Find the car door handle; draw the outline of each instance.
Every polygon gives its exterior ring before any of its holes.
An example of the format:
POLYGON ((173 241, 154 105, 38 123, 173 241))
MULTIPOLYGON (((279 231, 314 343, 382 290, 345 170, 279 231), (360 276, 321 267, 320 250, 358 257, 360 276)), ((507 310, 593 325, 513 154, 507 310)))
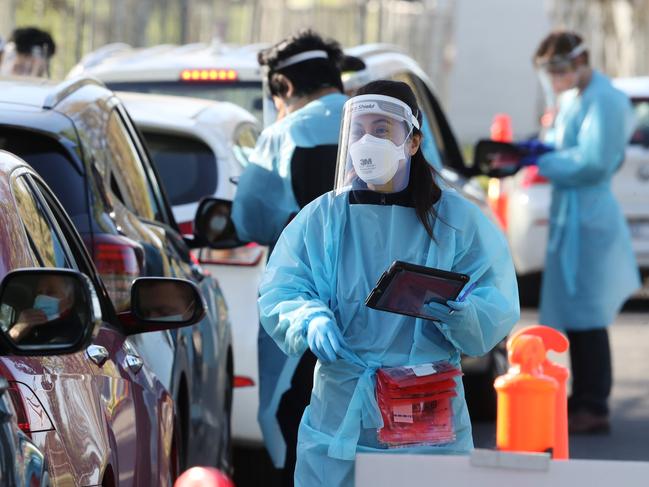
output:
POLYGON ((86 349, 86 353, 90 360, 96 364, 97 366, 102 367, 109 357, 109 353, 105 347, 98 345, 91 345, 86 349))
POLYGON ((125 360, 125 366, 129 368, 135 375, 140 371, 143 366, 143 361, 136 355, 131 354, 127 354, 125 360))

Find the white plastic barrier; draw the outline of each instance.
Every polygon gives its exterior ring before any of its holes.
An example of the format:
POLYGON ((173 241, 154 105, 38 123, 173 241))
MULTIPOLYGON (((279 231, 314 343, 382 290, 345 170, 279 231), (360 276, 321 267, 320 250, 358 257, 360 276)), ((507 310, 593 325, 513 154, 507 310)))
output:
POLYGON ((622 486, 627 487, 649 487, 649 462, 640 462, 585 460, 553 461, 546 454, 525 454, 500 452, 489 450, 475 450, 471 456, 420 455, 398 454, 358 454, 356 460, 355 487, 389 487, 400 486, 407 487, 458 486, 499 487, 515 485, 527 487, 573 487, 577 486, 600 487, 622 486))

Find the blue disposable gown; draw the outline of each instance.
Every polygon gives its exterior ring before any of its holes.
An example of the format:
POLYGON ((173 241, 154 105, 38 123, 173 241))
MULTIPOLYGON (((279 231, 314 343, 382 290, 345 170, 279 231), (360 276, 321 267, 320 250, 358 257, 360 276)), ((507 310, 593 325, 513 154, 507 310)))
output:
MULTIPOLYGON (((283 233, 270 259, 261 285, 259 302, 262 325, 288 355, 300 355, 307 347, 305 332, 308 323, 314 316, 327 315, 337 323, 350 350, 349 360, 339 360, 330 364, 317 363, 310 405, 303 416, 299 432, 295 484, 304 487, 353 485, 353 462, 356 452, 386 451, 377 441, 376 428, 382 424, 374 396, 374 373, 378 367, 418 364, 445 359, 459 366, 461 353, 481 356, 506 336, 519 317, 519 302, 515 274, 505 238, 477 207, 452 190, 444 190, 435 206, 438 216, 434 224, 434 241, 429 237, 412 207, 395 205, 349 204, 349 194, 326 194, 303 209, 283 233), (466 300, 477 313, 460 328, 449 328, 446 324, 370 309, 363 303, 380 276, 395 259, 468 274, 477 287, 466 300)), ((460 454, 472 449, 471 427, 461 382, 457 379, 458 397, 452 400, 457 441, 442 446, 400 449, 391 451, 460 454)))
POLYGON ((553 134, 556 151, 543 155, 538 162, 540 173, 552 182, 552 201, 550 213, 550 231, 542 289, 540 323, 568 330, 586 330, 606 327, 612 322, 624 302, 640 285, 639 273, 626 221, 611 190, 611 179, 622 163, 633 126, 633 115, 629 98, 613 87, 608 79, 598 72, 594 72, 591 82, 581 94, 574 90, 563 95, 553 134))
MULTIPOLYGON (((313 101, 264 130, 249 158, 249 163, 238 183, 237 191, 233 204, 232 216, 239 238, 245 241, 252 241, 272 247, 288 221, 300 208, 293 191, 291 176, 291 163, 296 149, 306 149, 329 145, 337 145, 343 106, 348 97, 341 94, 330 94, 313 101)), ((276 415, 282 395, 290 388, 292 378, 300 359, 296 356, 287 357, 261 328, 258 337, 259 388, 260 401, 258 418, 267 449, 275 466, 281 469, 285 464, 286 446, 276 415)))

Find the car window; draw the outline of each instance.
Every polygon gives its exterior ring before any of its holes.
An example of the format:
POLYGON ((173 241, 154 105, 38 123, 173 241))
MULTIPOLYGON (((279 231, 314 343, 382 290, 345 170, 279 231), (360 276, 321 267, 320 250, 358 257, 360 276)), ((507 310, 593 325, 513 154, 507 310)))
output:
POLYGON ((144 219, 155 220, 159 213, 155 199, 148 185, 145 172, 138 154, 129 134, 117 112, 113 110, 110 115, 107 126, 106 139, 111 166, 111 186, 114 190, 116 185, 118 190, 115 195, 132 211, 144 219))
POLYGON ((47 211, 39 199, 35 198, 25 178, 20 176, 13 181, 12 187, 18 210, 27 234, 30 245, 40 266, 47 267, 74 268, 66 252, 65 248, 55 227, 50 220, 47 211))
POLYGON ((633 99, 633 104, 636 121, 635 129, 630 142, 633 145, 640 145, 645 147, 649 147, 649 99, 633 99))
POLYGON ((260 134, 260 130, 256 125, 249 123, 240 124, 235 131, 233 139, 233 152, 237 161, 244 169, 248 164, 250 155, 254 149, 258 138, 260 134))
POLYGON ((16 154, 30 164, 50 186, 68 213, 72 218, 86 216, 88 212, 83 166, 73 160, 68 152, 56 141, 48 137, 33 132, 3 127, 0 131, 0 148, 16 154))
POLYGON ((214 153, 210 147, 198 139, 191 137, 157 133, 144 130, 143 134, 154 163, 165 187, 167 195, 172 205, 178 205, 191 203, 199 201, 202 197, 215 194, 217 187, 217 161, 214 153))

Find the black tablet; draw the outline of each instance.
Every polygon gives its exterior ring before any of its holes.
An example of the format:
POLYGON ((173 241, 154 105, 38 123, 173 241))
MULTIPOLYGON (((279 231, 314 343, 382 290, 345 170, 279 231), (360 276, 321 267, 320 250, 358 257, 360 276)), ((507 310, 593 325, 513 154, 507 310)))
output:
POLYGON ((379 279, 375 287, 370 293, 365 302, 368 307, 379 310, 428 319, 433 318, 425 313, 424 304, 434 301, 445 304, 449 300, 455 300, 469 279, 468 275, 412 264, 400 261, 394 261, 390 267, 379 279))

